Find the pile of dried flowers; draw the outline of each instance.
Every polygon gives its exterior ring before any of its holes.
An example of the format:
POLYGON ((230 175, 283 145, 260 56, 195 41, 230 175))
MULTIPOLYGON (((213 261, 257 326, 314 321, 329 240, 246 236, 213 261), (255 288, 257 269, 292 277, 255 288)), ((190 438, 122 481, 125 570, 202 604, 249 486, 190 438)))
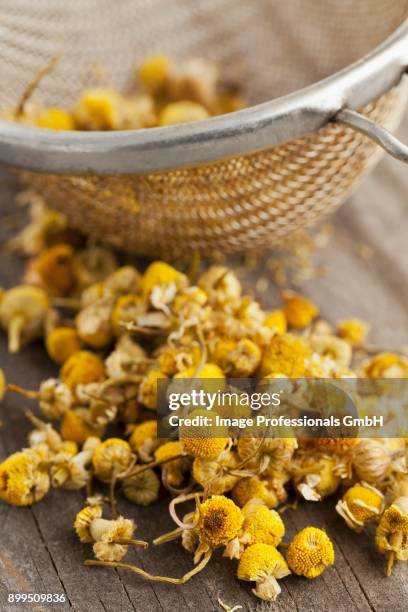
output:
MULTIPOLYGON (((7 388, 37 402, 44 419, 26 411, 35 429, 29 435, 27 448, 8 457, 0 465, 0 499, 12 505, 25 506, 42 500, 51 487, 85 491, 87 502, 73 522, 79 541, 92 545, 95 558, 85 564, 124 568, 151 579, 182 585, 207 564, 214 550, 221 548, 225 556, 238 560, 237 578, 254 583, 257 597, 273 601, 280 591, 278 581, 291 573, 315 579, 334 561, 334 548, 326 532, 309 525, 283 546, 285 527, 281 514, 289 494, 316 502, 342 490, 336 509, 349 527, 358 532, 376 524, 375 545, 387 560, 388 575, 395 561, 408 560, 408 478, 405 461, 406 439, 320 439, 304 441, 291 438, 236 438, 230 430, 218 438, 184 437, 181 429, 178 442, 157 438, 156 408, 158 379, 178 377, 196 378, 249 377, 408 377, 408 359, 396 353, 381 353, 356 360, 368 329, 364 322, 354 319, 343 321, 335 328, 320 318, 318 308, 309 299, 290 291, 283 292, 281 307, 266 312, 251 296, 243 294, 240 282, 232 270, 220 265, 209 267, 193 282, 186 274, 159 260, 149 265, 143 274, 131 265, 119 266, 112 251, 98 246, 79 247, 80 238, 67 227, 64 217, 46 208, 40 197, 32 199, 30 223, 12 243, 29 256, 23 284, 0 293, 0 325, 8 335, 10 351, 16 352, 25 344, 42 337, 49 356, 60 366, 58 377, 44 381, 38 390, 27 390, 10 383, 7 388), (177 538, 192 555, 196 567, 181 578, 158 577, 122 561, 130 546, 147 547, 148 543, 134 538, 135 522, 117 514, 116 495, 118 491, 137 506, 146 506, 158 500, 161 484, 171 496, 169 507, 176 529, 155 539, 155 546, 177 538), (109 486, 110 518, 103 517, 106 498, 92 490, 96 481, 109 486), (195 499, 195 509, 179 519, 177 505, 195 499), (66 317, 67 307, 75 316, 66 317), (118 433, 111 437, 112 425, 118 433)), ((0 397, 5 393, 5 379, 0 375, 0 397)))
POLYGON ((126 130, 165 126, 206 119, 212 116, 228 113, 243 108, 246 104, 240 93, 240 88, 237 81, 224 78, 218 65, 208 60, 197 58, 193 58, 183 62, 176 62, 167 56, 160 54, 147 59, 138 69, 128 92, 122 93, 111 86, 101 85, 86 89, 75 102, 71 108, 47 107, 30 99, 39 82, 52 70, 56 69, 56 59, 51 60, 34 78, 27 86, 16 109, 8 110, 2 113, 2 118, 18 121, 27 125, 56 130, 126 130))

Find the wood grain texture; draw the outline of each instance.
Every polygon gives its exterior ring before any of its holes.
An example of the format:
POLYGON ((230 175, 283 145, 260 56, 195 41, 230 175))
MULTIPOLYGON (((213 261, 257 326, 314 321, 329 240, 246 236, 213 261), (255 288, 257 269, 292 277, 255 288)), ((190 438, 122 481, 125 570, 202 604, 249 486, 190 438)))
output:
MULTIPOLYGON (((73 519, 84 501, 81 493, 54 491, 40 503, 28 509, 15 509, 0 503, 0 590, 67 593, 67 604, 54 609, 72 609, 78 612, 145 612, 178 610, 203 611, 219 610, 218 597, 230 605, 241 604, 245 610, 302 611, 371 612, 407 610, 408 586, 407 566, 398 565, 389 579, 384 576, 384 560, 375 552, 371 534, 355 536, 335 513, 333 498, 321 504, 305 503, 296 511, 288 511, 285 516, 289 536, 304 526, 311 523, 326 529, 335 542, 336 564, 315 581, 289 577, 282 582, 282 594, 275 604, 262 604, 251 595, 250 586, 235 580, 233 563, 217 555, 203 572, 183 587, 151 583, 125 572, 83 567, 82 562, 92 552, 77 541, 72 530, 73 519)), ((407 244, 408 178, 407 167, 386 158, 333 219, 335 234, 329 246, 317 254, 317 262, 327 267, 328 275, 306 282, 303 289, 322 306, 322 315, 333 321, 353 315, 372 321, 371 339, 384 348, 408 345, 408 248, 407 244), (366 261, 356 253, 362 242, 373 250, 373 257, 366 261)), ((5 370, 10 381, 35 389, 41 380, 56 372, 40 345, 33 345, 14 357, 7 355, 4 337, 0 336, 0 366, 5 370)), ((181 575, 191 568, 191 557, 175 542, 145 551, 131 551, 126 560, 158 574, 181 575)), ((29 427, 21 411, 31 403, 9 394, 0 407, 0 459, 24 445, 29 427)), ((139 509, 121 499, 119 507, 124 514, 136 519, 142 539, 150 539, 172 527, 164 500, 147 509, 139 509)), ((0 240, 4 241, 12 231, 9 215, 16 215, 13 200, 14 187, 6 179, 0 187, 0 209, 2 216, 0 240)), ((11 286, 22 268, 16 257, 1 251, 0 285, 11 286)), ((408 120, 400 131, 400 136, 408 142, 408 120)), ((253 275, 253 282, 264 273, 260 268, 253 275)), ((43 610, 41 605, 27 609, 43 610)), ((5 606, 4 611, 19 609, 5 606)))

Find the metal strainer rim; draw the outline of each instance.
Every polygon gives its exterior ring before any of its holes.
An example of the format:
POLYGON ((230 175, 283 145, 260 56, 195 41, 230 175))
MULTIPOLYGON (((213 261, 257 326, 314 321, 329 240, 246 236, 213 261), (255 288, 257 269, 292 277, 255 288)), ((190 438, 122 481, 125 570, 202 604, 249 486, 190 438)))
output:
POLYGON ((193 123, 173 126, 115 132, 83 132, 55 131, 0 121, 0 162, 7 165, 36 171, 57 173, 140 174, 178 169, 209 163, 232 156, 243 155, 276 146, 318 130, 344 108, 354 109, 369 103, 393 87, 401 78, 408 65, 408 19, 406 19, 384 42, 358 61, 332 75, 309 86, 271 101, 249 107, 243 110, 193 123))

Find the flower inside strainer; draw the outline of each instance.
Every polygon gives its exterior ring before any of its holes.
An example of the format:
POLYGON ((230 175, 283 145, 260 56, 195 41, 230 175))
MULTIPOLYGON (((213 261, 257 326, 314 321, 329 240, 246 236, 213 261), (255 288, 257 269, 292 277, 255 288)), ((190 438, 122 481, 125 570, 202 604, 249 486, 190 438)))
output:
POLYGON ((57 68, 41 82, 37 94, 45 104, 68 105, 90 81, 91 67, 100 64, 118 88, 125 86, 137 64, 159 49, 175 58, 204 57, 218 61, 226 73, 242 70, 244 87, 252 105, 241 111, 190 124, 122 132, 55 132, 2 121, 0 125, 0 162, 16 168, 25 182, 42 193, 51 206, 64 212, 74 226, 136 254, 170 257, 191 250, 232 252, 277 244, 297 229, 308 226, 342 203, 377 157, 378 143, 395 157, 408 161, 408 149, 387 132, 398 125, 407 97, 405 73, 408 61, 408 0, 255 0, 120 0, 72 0, 67 4, 56 0, 3 0, 0 7, 0 109, 12 108, 37 70, 55 55, 61 58, 57 68))

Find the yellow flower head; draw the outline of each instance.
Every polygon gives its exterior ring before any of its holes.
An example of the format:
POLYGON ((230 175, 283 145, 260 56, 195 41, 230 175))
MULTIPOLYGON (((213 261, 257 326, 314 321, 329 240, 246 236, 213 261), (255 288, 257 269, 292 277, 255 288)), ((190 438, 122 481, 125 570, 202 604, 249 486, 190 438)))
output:
POLYGON ((315 578, 321 574, 327 566, 334 564, 334 549, 331 541, 325 532, 315 527, 307 527, 298 533, 293 539, 289 546, 287 553, 287 561, 290 569, 295 573, 310 579, 315 578))
POLYGON ((129 466, 132 460, 132 452, 129 443, 119 438, 109 438, 96 447, 92 457, 92 463, 96 477, 103 482, 108 482, 111 480, 113 473, 118 474, 125 471, 129 466))
MULTIPOLYGON (((184 472, 189 464, 185 458, 179 458, 168 462, 163 465, 163 475, 166 481, 170 486, 177 487, 182 484, 184 477, 184 472)), ((167 461, 183 453, 183 449, 181 443, 177 441, 170 441, 158 447, 154 454, 157 461, 167 461)))
POLYGON ((284 309, 283 310, 287 321, 290 327, 297 329, 300 329, 308 326, 318 315, 319 311, 315 304, 305 297, 291 291, 283 292, 284 309))
POLYGON ((78 351, 71 355, 61 368, 60 377, 63 382, 73 389, 78 385, 101 381, 105 376, 105 371, 103 362, 98 356, 91 352, 87 351, 78 351))
POLYGON ((372 358, 371 360, 364 364, 365 375, 369 378, 384 378, 388 377, 393 378, 404 378, 408 377, 408 359, 403 356, 392 353, 382 353, 372 358))
POLYGON ((50 483, 48 474, 45 468, 41 464, 41 455, 33 450, 29 449, 11 455, 0 464, 0 499, 12 505, 21 506, 25 506, 30 505, 41 500, 49 490, 50 483))
POLYGON ((235 274, 230 270, 223 266, 212 266, 199 277, 197 285, 204 290, 209 297, 210 302, 223 306, 229 303, 237 304, 241 296, 241 285, 235 274))
POLYGON ((167 378, 167 375, 159 369, 151 369, 146 375, 142 381, 139 391, 139 399, 142 404, 147 408, 151 410, 157 410, 158 381, 158 380, 167 378))
POLYGON ((102 507, 99 505, 93 505, 91 506, 87 506, 80 510, 77 515, 74 524, 74 529, 79 539, 83 543, 90 543, 94 541, 90 531, 90 527, 93 521, 97 519, 102 517, 102 507))
POLYGON ((46 316, 49 310, 50 304, 48 296, 42 288, 27 285, 18 285, 6 291, 1 295, 0 304, 0 326, 7 331, 8 337, 8 347, 10 352, 14 353, 18 351, 22 345, 42 335, 46 316))
POLYGON ((141 287, 144 297, 149 297, 154 287, 159 286, 168 285, 174 283, 177 289, 181 289, 188 286, 188 280, 186 276, 165 262, 157 261, 149 265, 144 274, 141 281, 141 287))
POLYGON ((159 54, 149 58, 142 63, 139 69, 138 75, 141 83, 147 92, 153 95, 157 95, 162 91, 166 84, 170 74, 171 73, 172 63, 169 57, 163 54, 159 54))
MULTIPOLYGON (((227 435, 228 431, 227 428, 219 427, 215 430, 214 426, 209 428, 198 425, 192 426, 182 425, 179 429, 179 434, 183 449, 185 453, 197 458, 216 459, 229 443, 230 439, 227 435), (216 431, 218 437, 212 437, 216 431)), ((200 417, 213 419, 213 413, 204 409, 196 409, 189 414, 189 418, 193 419, 196 417, 200 417)))
POLYGON ((61 327, 63 326, 54 328, 46 337, 46 346, 49 356, 57 363, 61 365, 75 353, 80 351, 81 347, 81 342, 76 329, 69 327, 61 327))
POLYGON ((129 443, 133 451, 138 453, 138 454, 143 461, 152 459, 152 455, 154 451, 160 443, 157 437, 157 420, 147 420, 134 428, 129 439, 129 443))
POLYGON ((95 130, 102 130, 119 129, 121 116, 121 108, 123 101, 119 93, 112 89, 99 87, 95 87, 84 91, 76 105, 74 112, 74 118, 80 129, 95 130))
POLYGON ((39 277, 42 287, 47 291, 53 295, 60 296, 68 295, 75 288, 76 279, 74 265, 74 250, 69 244, 58 244, 43 251, 32 263, 32 268, 39 277))
POLYGON ((212 549, 226 544, 238 535, 243 523, 243 516, 241 511, 232 500, 220 495, 215 495, 208 499, 203 503, 199 505, 194 516, 195 528, 201 542, 208 545, 212 549))
POLYGON ((69 410, 65 412, 62 418, 60 430, 61 437, 65 440, 75 442, 81 446, 89 437, 94 436, 100 438, 103 432, 103 428, 95 428, 88 424, 84 417, 87 410, 76 409, 78 410, 69 410))
POLYGON ((138 474, 136 473, 123 480, 123 494, 128 500, 139 506, 147 506, 157 500, 159 495, 160 483, 158 476, 153 469, 148 469, 138 474))
POLYGON ((269 544, 258 543, 250 546, 244 550, 238 566, 237 575, 239 579, 245 581, 256 582, 256 587, 253 591, 256 596, 266 601, 274 601, 282 590, 276 581, 290 574, 290 571, 284 558, 275 547, 269 544))
POLYGON ((143 314, 146 310, 145 302, 141 296, 132 294, 128 295, 122 295, 117 300, 112 315, 112 324, 115 335, 119 337, 127 332, 126 325, 135 322, 138 316, 143 314))
POLYGON ((250 477, 241 479, 234 487, 232 491, 232 498, 238 506, 243 507, 253 498, 258 498, 262 500, 268 508, 274 508, 278 506, 279 501, 276 492, 269 485, 268 481, 257 476, 250 477))
POLYGON ((70 113, 62 109, 56 108, 48 108, 40 113, 36 118, 36 125, 41 128, 56 130, 74 130, 75 126, 73 118, 70 113))
POLYGON ((311 357, 311 351, 305 341, 291 334, 273 336, 271 340, 270 345, 265 348, 260 365, 260 375, 265 376, 275 373, 279 373, 292 378, 298 378, 306 375, 306 370, 307 362, 311 357))
POLYGON ((392 568, 395 560, 404 561, 408 561, 408 497, 399 497, 393 503, 382 515, 376 531, 375 542, 376 546, 379 551, 387 556, 387 575, 391 574, 392 568))
POLYGON ((348 342, 352 345, 359 345, 364 341, 367 334, 369 330, 369 326, 365 322, 358 319, 348 319, 340 322, 337 329, 339 336, 348 342))
POLYGON ((318 451, 323 452, 330 454, 334 453, 337 454, 342 455, 347 453, 358 443, 358 439, 354 438, 313 438, 306 443, 309 444, 318 451))
POLYGON ((261 500, 255 498, 251 500, 244 506, 242 510, 244 517, 244 523, 243 530, 245 540, 250 544, 255 544, 259 543, 268 544, 277 547, 280 543, 285 533, 285 526, 278 512, 267 508, 261 500))
POLYGON ((275 333, 281 335, 285 334, 287 330, 287 323, 284 311, 278 309, 266 313, 265 318, 263 322, 263 326, 271 330, 275 333))
POLYGON ((163 108, 159 115, 158 122, 159 126, 168 126, 183 123, 187 123, 206 119, 210 116, 205 107, 200 104, 187 100, 175 102, 169 104, 163 108))
POLYGON ((221 456, 215 459, 199 458, 195 458, 192 467, 192 474, 196 482, 200 484, 210 495, 220 495, 231 490, 238 481, 239 477, 229 472, 238 466, 238 460, 235 454, 230 451, 224 451, 221 456))
POLYGON ((336 508, 337 512, 341 515, 349 527, 357 531, 361 531, 366 524, 378 518, 383 510, 384 504, 384 496, 379 490, 366 483, 362 482, 353 486, 346 491, 341 500, 337 503, 336 508))

